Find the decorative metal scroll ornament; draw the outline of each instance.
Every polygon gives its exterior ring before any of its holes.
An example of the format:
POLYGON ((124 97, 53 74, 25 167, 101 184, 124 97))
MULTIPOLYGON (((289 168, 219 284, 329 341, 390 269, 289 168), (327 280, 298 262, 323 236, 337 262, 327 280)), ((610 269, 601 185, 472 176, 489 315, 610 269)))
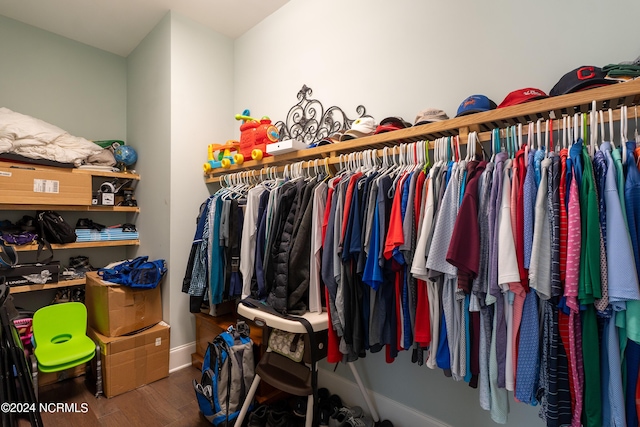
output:
MULTIPOLYGON (((343 132, 349 129, 355 120, 349 119, 341 108, 335 106, 331 106, 325 111, 321 102, 315 99, 311 99, 312 89, 304 85, 297 95, 299 102, 290 109, 287 115, 286 121, 278 121, 275 125, 279 132, 280 140, 295 139, 303 142, 308 145, 321 140, 337 132, 343 132)), ((366 109, 362 104, 356 107, 357 118, 365 116, 366 109)))

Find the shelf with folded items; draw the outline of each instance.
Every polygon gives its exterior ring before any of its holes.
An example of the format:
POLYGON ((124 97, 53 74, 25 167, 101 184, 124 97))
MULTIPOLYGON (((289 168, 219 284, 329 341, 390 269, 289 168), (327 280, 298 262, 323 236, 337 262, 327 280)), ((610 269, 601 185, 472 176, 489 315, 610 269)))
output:
POLYGON ((86 205, 47 205, 25 204, 26 205, 18 204, 0 204, 0 210, 43 210, 66 211, 93 212, 127 212, 140 213, 140 207, 120 206, 86 205))
POLYGON ((79 169, 71 169, 72 173, 81 174, 85 174, 90 175, 94 177, 115 178, 124 179, 129 179, 137 181, 141 180, 140 179, 140 175, 136 173, 122 172, 117 172, 103 171, 87 169, 79 169))
POLYGON ((459 135, 461 144, 466 144, 466 134, 474 131, 485 134, 479 139, 484 142, 487 133, 493 129, 534 122, 540 119, 547 120, 552 119, 557 120, 567 115, 571 116, 576 112, 589 112, 592 108, 592 104, 595 100, 597 110, 610 108, 618 109, 622 106, 632 106, 640 104, 640 79, 601 87, 580 92, 537 100, 504 108, 478 113, 413 127, 297 151, 265 158, 260 161, 251 160, 239 165, 232 165, 227 169, 216 169, 204 177, 206 183, 215 183, 220 181, 220 177, 226 174, 283 165, 307 160, 330 158, 329 163, 337 163, 336 157, 342 154, 369 149, 380 149, 402 143, 414 142, 423 140, 432 141, 438 138, 459 135))
POLYGON ((62 280, 56 283, 40 284, 27 285, 17 286, 10 287, 10 293, 13 294, 29 292, 42 290, 46 290, 69 287, 78 286, 82 286, 86 284, 86 279, 82 278, 80 279, 62 280))
MULTIPOLYGON (((129 240, 96 241, 79 242, 64 244, 51 244, 52 249, 77 249, 88 248, 105 247, 128 246, 139 246, 140 242, 139 239, 131 239, 129 240)), ((18 252, 33 251, 37 251, 39 245, 37 244, 31 244, 19 246, 13 246, 18 252)))

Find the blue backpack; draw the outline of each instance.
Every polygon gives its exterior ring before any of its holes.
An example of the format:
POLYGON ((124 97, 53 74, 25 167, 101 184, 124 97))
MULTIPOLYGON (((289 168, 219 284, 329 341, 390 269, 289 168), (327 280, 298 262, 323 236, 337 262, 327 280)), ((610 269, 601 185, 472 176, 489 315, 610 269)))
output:
POLYGON ((135 288, 146 289, 152 289, 158 286, 167 271, 165 260, 161 259, 152 261, 148 261, 148 256, 141 256, 131 260, 123 262, 109 269, 104 268, 98 269, 98 274, 103 280, 135 288))
POLYGON ((255 374, 255 369, 253 351, 253 343, 249 336, 248 326, 243 322, 238 322, 238 329, 231 326, 224 332, 218 335, 208 346, 202 366, 202 378, 200 383, 193 379, 193 384, 199 408, 205 418, 214 425, 228 427, 233 426, 247 395, 255 374))

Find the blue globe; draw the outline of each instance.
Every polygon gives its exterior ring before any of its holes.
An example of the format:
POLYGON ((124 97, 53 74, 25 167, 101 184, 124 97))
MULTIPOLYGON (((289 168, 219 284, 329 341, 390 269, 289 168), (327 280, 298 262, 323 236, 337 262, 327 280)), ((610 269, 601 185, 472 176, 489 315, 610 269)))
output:
POLYGON ((125 165, 126 166, 130 166, 136 163, 138 157, 137 153, 131 146, 125 145, 119 145, 114 151, 114 156, 116 161, 125 165))

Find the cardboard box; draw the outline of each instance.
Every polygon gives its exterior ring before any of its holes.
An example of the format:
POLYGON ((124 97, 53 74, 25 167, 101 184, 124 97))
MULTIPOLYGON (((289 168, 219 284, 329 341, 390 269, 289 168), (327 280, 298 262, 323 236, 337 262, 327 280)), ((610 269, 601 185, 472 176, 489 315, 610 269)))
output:
POLYGON ((94 272, 88 272, 86 276, 85 295, 85 303, 87 310, 89 326, 104 335, 110 337, 115 337, 127 334, 155 324, 162 320, 162 309, 160 287, 152 289, 136 289, 109 282, 104 281, 94 272))
POLYGON ((169 338, 170 326, 163 321, 155 326, 133 335, 117 337, 107 337, 92 329, 88 328, 88 335, 100 346, 103 378, 103 388, 105 396, 112 397, 169 376, 169 338))
POLYGON ((60 171, 34 166, 17 165, 11 166, 2 165, 0 169, 0 203, 5 204, 59 205, 91 205, 91 176, 87 174, 73 174, 70 169, 60 171))
POLYGON ((85 375, 87 364, 83 364, 61 371, 48 373, 40 372, 38 374, 38 387, 40 388, 53 383, 60 381, 85 375))
POLYGON ((266 151, 268 154, 275 155, 287 153, 302 150, 308 148, 306 144, 300 141, 292 139, 287 139, 289 140, 285 140, 267 144, 266 151))

